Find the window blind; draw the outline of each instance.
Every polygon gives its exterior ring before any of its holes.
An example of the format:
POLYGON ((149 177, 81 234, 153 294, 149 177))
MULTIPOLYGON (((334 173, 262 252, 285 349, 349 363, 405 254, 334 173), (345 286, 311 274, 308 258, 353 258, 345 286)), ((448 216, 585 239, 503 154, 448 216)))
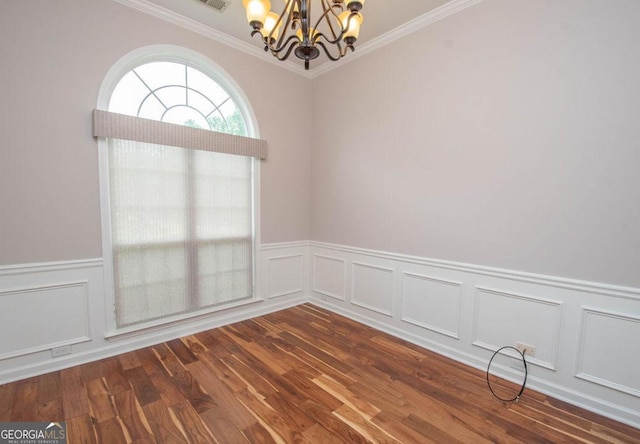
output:
POLYGON ((169 146, 239 155, 265 159, 267 155, 267 142, 261 139, 257 139, 164 122, 95 109, 93 113, 93 137, 109 138, 150 143, 169 146))
POLYGON ((110 216, 116 309, 116 327, 122 328, 196 311, 228 302, 251 298, 253 294, 253 242, 252 157, 264 158, 267 154, 265 141, 96 110, 94 114, 94 136, 108 138, 110 216))

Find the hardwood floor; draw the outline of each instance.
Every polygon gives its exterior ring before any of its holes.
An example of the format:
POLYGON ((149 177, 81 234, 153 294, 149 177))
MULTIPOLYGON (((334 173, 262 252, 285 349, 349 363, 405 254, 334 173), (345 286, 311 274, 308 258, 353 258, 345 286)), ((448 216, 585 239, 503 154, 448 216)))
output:
POLYGON ((476 370, 314 306, 304 305, 100 361, 0 386, 0 421, 67 421, 69 443, 247 443, 342 443, 378 442, 383 443, 473 443, 506 442, 542 443, 547 442, 640 443, 640 431, 526 389, 519 403, 507 405, 495 399, 488 390, 483 371, 476 370))

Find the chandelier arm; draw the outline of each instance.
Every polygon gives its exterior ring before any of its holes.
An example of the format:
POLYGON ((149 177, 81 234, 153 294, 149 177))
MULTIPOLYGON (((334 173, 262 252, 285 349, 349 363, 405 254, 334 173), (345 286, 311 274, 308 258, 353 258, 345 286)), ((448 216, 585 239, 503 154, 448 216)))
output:
POLYGON ((278 24, 282 23, 282 19, 286 14, 286 19, 283 25, 283 31, 279 37, 275 47, 281 47, 286 45, 285 38, 289 31, 289 27, 291 24, 293 19, 292 17, 295 4, 295 0, 287 0, 284 8, 279 18, 278 22, 274 28, 274 30, 276 29, 278 24))
MULTIPOLYGON (((333 29, 331 25, 331 21, 328 19, 328 15, 332 12, 332 7, 329 7, 326 0, 322 0, 321 5, 323 11, 322 13, 317 20, 314 25, 314 29, 318 30, 322 21, 325 20, 329 26, 333 33, 333 29)), ((335 16, 335 12, 333 15, 335 16)))
POLYGON ((294 38, 297 40, 292 42, 291 42, 287 48, 286 53, 285 51, 284 55, 280 55, 280 54, 285 48, 284 46, 280 48, 276 53, 276 51, 272 51, 272 53, 278 60, 283 61, 287 60, 294 48, 298 45, 298 41, 297 37, 293 36, 287 40, 287 42, 294 38))
POLYGON ((344 51, 339 50, 338 55, 339 53, 338 57, 333 56, 330 52, 327 47, 323 42, 319 41, 318 40, 317 45, 317 46, 321 47, 324 51, 326 55, 329 59, 333 61, 337 61, 345 55, 346 55, 346 47, 344 51))
POLYGON ((344 8, 339 4, 334 4, 330 6, 326 0, 322 0, 324 12, 318 20, 315 26, 317 30, 320 24, 323 19, 325 20, 333 37, 333 41, 325 36, 325 39, 329 42, 333 44, 338 41, 342 38, 345 32, 340 22, 339 15, 334 11, 334 7, 338 9, 342 12, 344 8), (340 23, 340 34, 336 36, 336 32, 334 29, 334 25, 330 17, 330 13, 333 17, 339 25, 340 23))
POLYGON ((341 31, 340 35, 336 37, 331 26, 331 23, 328 21, 330 28, 335 39, 333 40, 329 38, 325 35, 321 33, 318 33, 318 38, 323 37, 327 43, 332 44, 336 44, 340 47, 340 42, 343 38, 346 31, 351 25, 351 20, 354 20, 358 13, 351 13, 348 18, 346 28, 342 30, 342 24, 341 27, 341 31))
MULTIPOLYGON (((314 40, 314 44, 321 45, 321 44, 326 46, 328 44, 336 46, 338 48, 338 52, 341 53, 343 52, 342 46, 342 42, 341 38, 339 38, 335 40, 331 40, 323 33, 317 33, 316 37, 314 40), (322 40, 320 39, 324 39, 324 43, 322 40)), ((340 56, 341 58, 344 54, 340 56)))
POLYGON ((287 49, 287 54, 291 52, 292 47, 299 43, 298 37, 294 35, 288 37, 286 41, 281 45, 274 46, 272 45, 267 45, 269 50, 272 54, 276 55, 287 49))

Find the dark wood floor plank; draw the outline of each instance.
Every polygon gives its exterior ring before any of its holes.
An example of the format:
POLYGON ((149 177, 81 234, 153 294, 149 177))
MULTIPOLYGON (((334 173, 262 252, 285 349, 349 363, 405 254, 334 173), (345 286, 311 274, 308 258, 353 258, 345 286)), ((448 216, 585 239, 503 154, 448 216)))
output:
POLYGON ((18 382, 14 393, 10 418, 10 421, 15 422, 21 422, 30 421, 36 411, 38 396, 38 387, 39 383, 37 378, 31 378, 23 381, 18 382))
MULTIPOLYGON (((233 416, 220 407, 216 407, 208 410, 200 415, 205 424, 214 434, 217 441, 224 444, 227 443, 244 443, 248 442, 246 436, 242 434, 233 420, 233 416)), ((258 421, 254 421, 253 425, 258 421)))
POLYGON ((68 443, 71 444, 97 444, 97 438, 94 426, 91 417, 87 414, 85 414, 66 419, 68 443))
POLYGON ((129 443, 131 440, 127 433, 126 429, 117 417, 112 417, 96 423, 95 426, 98 438, 98 442, 103 443, 129 443))
MULTIPOLYGON (((257 422, 255 418, 234 395, 231 389, 227 387, 224 383, 213 374, 209 366, 204 361, 198 361, 188 365, 189 370, 200 383, 205 390, 210 393, 217 407, 211 410, 226 412, 230 422, 239 430, 242 430, 253 425, 257 422)), ((221 415, 215 413, 216 418, 221 415)))
POLYGON ((62 398, 58 398, 50 401, 40 402, 37 407, 34 418, 34 421, 41 422, 58 422, 63 421, 65 417, 64 413, 63 402, 62 398))
POLYGON ((92 379, 88 381, 86 385, 88 402, 91 416, 99 422, 105 421, 116 416, 117 414, 115 407, 104 378, 92 379))
POLYGON ((60 372, 56 371, 39 376, 38 401, 41 403, 62 398, 62 385, 60 372))
POLYGON ((188 442, 185 434, 182 429, 182 425, 172 413, 162 400, 160 400, 144 405, 142 409, 154 436, 158 437, 159 442, 170 444, 182 444, 188 442))
POLYGON ((197 360, 196 356, 182 340, 176 339, 177 340, 168 341, 166 344, 183 365, 188 364, 197 360))
POLYGON ((135 391, 138 401, 141 405, 145 405, 149 403, 154 402, 160 399, 159 393, 146 372, 142 366, 138 366, 125 370, 125 374, 131 383, 131 385, 135 391))
POLYGON ((142 366, 142 364, 139 359, 137 353, 134 351, 132 352, 125 353, 118 356, 118 360, 119 360, 123 370, 126 371, 142 366))
POLYGON ((287 420, 285 416, 288 412, 279 412, 273 409, 273 407, 266 403, 263 396, 253 390, 248 389, 235 394, 238 398, 248 410, 252 412, 264 428, 268 431, 275 442, 282 442, 286 443, 299 442, 306 442, 306 440, 302 435, 303 430, 298 430, 287 420))
POLYGON ((118 417, 121 421, 132 441, 146 441, 153 440, 152 432, 139 402, 134 391, 130 390, 115 394, 113 398, 118 417))
POLYGON ((82 386, 70 386, 68 390, 63 390, 63 409, 65 418, 73 418, 77 416, 90 414, 89 400, 86 387, 82 386))
POLYGON ((122 366, 117 356, 103 360, 102 364, 105 380, 110 393, 112 394, 116 394, 121 392, 130 390, 131 386, 128 379, 124 373, 122 366))
POLYGON ((0 421, 67 421, 69 443, 143 444, 164 443, 366 443, 537 443, 640 443, 640 430, 527 389, 518 403, 504 403, 494 398, 486 386, 485 373, 311 304, 306 304, 94 362, 0 386, 0 421))
POLYGON ((8 384, 0 385, 0 422, 9 422, 10 420, 13 401, 15 391, 17 387, 17 383, 8 384))
POLYGON ((251 426, 244 429, 242 433, 249 443, 254 444, 275 444, 278 442, 273 438, 272 433, 270 433, 261 423, 257 422, 251 426))
POLYGON ((189 442, 194 443, 209 443, 222 442, 215 439, 213 435, 198 413, 190 404, 185 402, 185 403, 175 405, 170 407, 178 421, 182 424, 182 430, 186 435, 189 442))
POLYGON ((94 379, 99 379, 104 377, 104 372, 102 364, 102 361, 95 361, 90 363, 82 364, 80 367, 82 373, 82 377, 85 382, 86 383, 94 379))
POLYGON ((403 444, 399 439, 388 433, 371 421, 372 418, 357 411, 347 405, 343 405, 332 411, 333 415, 371 442, 394 444, 403 444))
POLYGON ((307 400, 300 407, 309 417, 329 431, 336 435, 343 441, 349 443, 367 443, 368 439, 348 424, 342 421, 324 406, 312 400, 307 400))
POLYGON ((333 379, 326 375, 322 374, 312 380, 313 383, 317 385, 325 392, 330 394, 344 405, 348 406, 359 413, 363 416, 369 419, 380 413, 380 409, 373 405, 333 379))

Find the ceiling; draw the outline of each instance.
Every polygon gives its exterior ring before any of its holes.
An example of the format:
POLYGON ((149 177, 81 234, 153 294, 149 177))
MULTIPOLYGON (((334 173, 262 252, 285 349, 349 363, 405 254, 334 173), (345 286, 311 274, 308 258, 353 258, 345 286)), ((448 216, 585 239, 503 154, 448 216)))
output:
MULTIPOLYGON (((263 45, 258 37, 251 38, 251 30, 247 22, 242 0, 226 0, 230 3, 222 13, 210 6, 205 5, 201 0, 145 0, 151 7, 144 7, 146 11, 166 19, 168 14, 173 14, 181 24, 192 23, 212 29, 219 33, 223 33, 227 41, 247 47, 251 46, 262 51, 263 45)), ((370 45, 395 32, 399 31, 420 19, 455 4, 454 9, 459 9, 460 3, 475 3, 475 1, 445 0, 367 0, 362 10, 364 21, 356 47, 356 53, 359 47, 370 45)), ((328 68, 324 64, 329 62, 322 56, 311 63, 311 74, 321 66, 328 68)), ((289 62, 285 63, 291 69, 297 70, 302 69, 302 62, 294 57, 290 57, 294 65, 289 62)), ((278 13, 284 8, 284 0, 272 0, 272 9, 278 13)), ((276 59, 263 52, 263 58, 276 59)), ((127 4, 129 0, 116 0, 127 4)))

